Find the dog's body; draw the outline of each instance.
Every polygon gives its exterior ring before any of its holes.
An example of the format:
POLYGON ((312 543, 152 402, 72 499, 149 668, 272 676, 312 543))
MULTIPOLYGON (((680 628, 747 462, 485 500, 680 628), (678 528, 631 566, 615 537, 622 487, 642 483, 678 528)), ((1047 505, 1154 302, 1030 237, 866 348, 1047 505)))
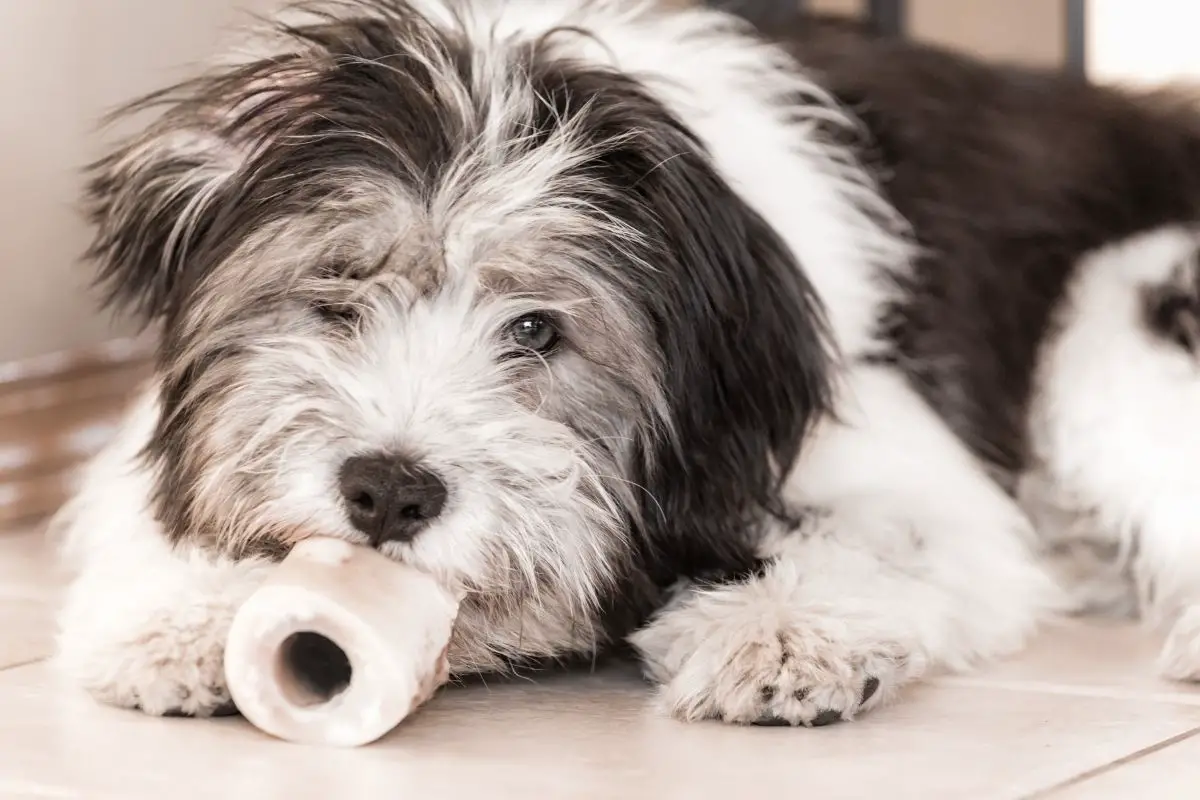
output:
POLYGON ((629 639, 676 717, 824 725, 880 703, 931 667, 959 668, 1018 648, 1041 619, 1057 609, 1124 602, 1127 580, 1138 610, 1171 630, 1162 667, 1172 677, 1200 676, 1200 492, 1200 427, 1195 220, 1200 210, 1200 115, 1157 98, 1134 99, 1053 76, 998 70, 833 24, 760 35, 713 11, 659 12, 616 3, 380 1, 302 10, 230 64, 163 97, 165 115, 95 168, 89 197, 98 232, 93 252, 110 295, 163 327, 158 374, 116 443, 92 465, 58 525, 77 571, 62 617, 60 663, 100 699, 153 712, 213 713, 228 700, 220 668, 224 632, 237 605, 294 540, 317 532, 371 544, 468 591, 450 657, 457 672, 499 669, 513 661, 586 656, 629 639), (1067 592, 1039 555, 1108 548, 1115 551, 1067 592))

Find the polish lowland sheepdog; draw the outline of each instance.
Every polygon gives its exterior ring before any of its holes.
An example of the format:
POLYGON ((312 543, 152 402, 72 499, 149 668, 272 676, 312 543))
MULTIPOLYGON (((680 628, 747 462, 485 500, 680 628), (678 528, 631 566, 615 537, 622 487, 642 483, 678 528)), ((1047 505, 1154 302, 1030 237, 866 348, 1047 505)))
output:
POLYGON ((803 20, 792 30, 764 30, 716 11, 581 0, 332 0, 292 8, 261 24, 209 72, 136 103, 137 131, 91 168, 87 195, 99 281, 110 299, 158 330, 157 370, 113 444, 91 464, 55 526, 75 575, 61 617, 59 665, 100 700, 157 714, 208 715, 228 710, 221 651, 233 611, 294 542, 313 534, 341 537, 432 573, 467 595, 449 655, 459 675, 633 648, 665 713, 687 720, 819 726, 873 709, 931 670, 956 669, 1017 649, 1046 615, 1098 608, 1139 614, 1164 634, 1160 672, 1178 680, 1200 677, 1200 242, 1200 116, 1183 98, 1119 93, 1059 75, 988 66, 842 24, 803 20))

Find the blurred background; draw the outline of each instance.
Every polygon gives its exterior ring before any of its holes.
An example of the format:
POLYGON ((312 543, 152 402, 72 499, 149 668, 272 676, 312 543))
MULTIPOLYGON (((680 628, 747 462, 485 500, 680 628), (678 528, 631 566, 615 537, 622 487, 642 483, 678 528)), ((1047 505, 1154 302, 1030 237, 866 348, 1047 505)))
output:
MULTIPOLYGON (((266 11, 279 0, 0 0, 0 95, 6 99, 0 130, 5 147, 0 150, 0 290, 0 522, 33 518, 53 507, 61 497, 64 469, 95 449, 111 429, 111 417, 130 387, 145 371, 145 349, 129 337, 133 330, 96 311, 77 257, 86 245, 87 232, 75 208, 79 168, 97 154, 101 140, 95 129, 98 118, 115 104, 180 77, 216 50, 223 35, 247 10, 266 11)), ((1169 0, 809 0, 803 5, 814 11, 872 18, 891 33, 943 44, 985 57, 1083 73, 1093 80, 1153 82, 1200 75, 1200 53, 1191 34, 1200 18, 1200 4, 1169 0)), ((748 15, 778 16, 797 13, 796 0, 712 0, 748 15)))

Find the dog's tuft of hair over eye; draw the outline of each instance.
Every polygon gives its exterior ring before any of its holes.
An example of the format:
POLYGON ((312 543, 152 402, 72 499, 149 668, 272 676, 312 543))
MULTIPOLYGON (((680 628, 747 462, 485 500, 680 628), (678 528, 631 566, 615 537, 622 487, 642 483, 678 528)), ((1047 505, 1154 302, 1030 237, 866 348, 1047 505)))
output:
POLYGON ((364 279, 354 267, 334 261, 321 266, 317 272, 317 282, 315 296, 308 301, 309 308, 321 321, 332 329, 342 332, 356 328, 362 319, 365 309, 356 294, 364 279))

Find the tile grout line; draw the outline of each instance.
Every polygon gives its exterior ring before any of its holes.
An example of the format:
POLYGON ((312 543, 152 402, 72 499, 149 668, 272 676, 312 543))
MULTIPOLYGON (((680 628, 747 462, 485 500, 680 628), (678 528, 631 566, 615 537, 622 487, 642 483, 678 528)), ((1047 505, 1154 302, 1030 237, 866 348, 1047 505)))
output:
POLYGON ((50 660, 51 656, 41 656, 0 666, 0 672, 2 672, 46 662, 50 660))
POLYGON ((954 688, 983 689, 1018 692, 1031 692, 1054 695, 1129 701, 1141 701, 1191 706, 1200 706, 1200 694, 1193 694, 1122 689, 1109 686, 1084 686, 1037 681, 1000 681, 983 678, 945 677, 934 680, 932 684, 954 688))
POLYGON ((1200 726, 1170 737, 1106 763, 1085 771, 1053 785, 1022 796, 1019 800, 1039 800, 1043 798, 1050 798, 1054 794, 1066 789, 1077 786, 1148 756, 1200 735, 1200 726))

